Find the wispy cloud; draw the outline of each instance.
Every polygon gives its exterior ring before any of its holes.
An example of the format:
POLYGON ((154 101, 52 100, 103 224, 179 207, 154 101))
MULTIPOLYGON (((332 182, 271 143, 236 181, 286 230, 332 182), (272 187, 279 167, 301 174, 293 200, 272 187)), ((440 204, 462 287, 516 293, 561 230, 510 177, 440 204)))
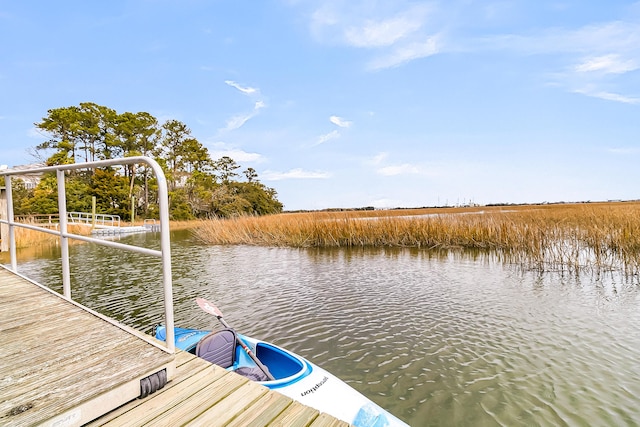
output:
POLYGON ((300 168, 296 168, 290 170, 286 172, 266 171, 262 174, 262 179, 267 180, 274 181, 292 179, 324 179, 328 178, 332 175, 328 172, 306 171, 300 168))
POLYGON ((332 115, 334 116, 330 116, 329 121, 334 124, 342 128, 349 128, 352 124, 352 122, 344 119, 338 116, 332 115))
POLYGON ((616 102, 636 104, 640 95, 635 84, 634 72, 640 69, 640 22, 618 20, 585 25, 578 28, 550 28, 527 34, 504 34, 471 38, 458 42, 457 48, 460 53, 471 52, 476 53, 501 51, 506 54, 524 55, 529 56, 534 55, 549 59, 547 62, 539 61, 549 67, 547 70, 539 70, 548 83, 569 92, 616 102), (553 70, 546 64, 555 64, 553 70))
POLYGON ((340 134, 338 130, 334 130, 326 134, 319 136, 314 146, 317 145, 323 144, 331 140, 332 140, 336 139, 340 137, 340 134))
MULTIPOLYGON (((235 130, 241 127, 249 120, 257 115, 261 109, 266 108, 266 104, 261 98, 254 101, 253 109, 249 112, 235 115, 226 120, 226 126, 220 131, 230 131, 235 130)), ((226 80, 225 83, 231 87, 252 98, 260 98, 260 93, 259 89, 247 86, 243 86, 231 80, 226 80)))
MULTIPOLYGON (((312 146, 320 145, 332 140, 338 139, 341 135, 340 130, 335 129, 327 133, 319 136, 316 141, 312 146)), ((353 123, 353 122, 345 119, 335 115, 329 116, 329 121, 335 125, 343 129, 349 128, 353 123)))
POLYGON ((388 153, 386 152, 381 152, 376 155, 368 160, 368 163, 375 165, 378 165, 384 162, 388 157, 388 153))
POLYGON ((611 92, 600 90, 594 85, 589 85, 582 88, 572 90, 573 92, 591 97, 599 98, 604 100, 611 101, 619 102, 629 104, 640 104, 640 97, 633 97, 611 92))
POLYGON ((383 55, 373 60, 368 63, 368 68, 372 70, 376 70, 395 67, 402 65, 413 60, 437 54, 439 52, 438 39, 437 35, 432 37, 428 37, 425 41, 414 42, 400 46, 386 55, 383 55))
POLYGON ((373 56, 366 67, 371 70, 375 70, 397 66, 413 60, 432 55, 439 51, 437 44, 438 38, 434 36, 436 32, 427 28, 432 9, 430 5, 425 3, 415 5, 398 3, 392 6, 376 6, 369 2, 355 2, 326 2, 312 13, 310 28, 317 40, 324 43, 336 43, 355 48, 371 50, 373 56))
POLYGON ((258 153, 247 152, 243 150, 235 148, 225 148, 224 144, 216 144, 219 145, 224 145, 220 147, 209 150, 210 157, 213 159, 218 159, 226 156, 231 158, 240 163, 247 162, 260 163, 264 161, 264 157, 258 153))
POLYGON ((633 60, 625 60, 618 54, 611 54, 607 55, 590 57, 575 66, 574 70, 579 73, 601 72, 607 74, 611 73, 614 74, 621 74, 636 70, 640 68, 637 62, 633 60))
POLYGON ((347 44, 356 47, 372 48, 390 46, 405 38, 409 37, 423 26, 423 19, 418 15, 414 15, 409 12, 405 12, 393 17, 386 19, 375 20, 371 19, 367 20, 358 26, 352 26, 345 29, 344 34, 347 44))
MULTIPOLYGON (((532 69, 551 84, 566 91, 618 102, 635 104, 640 94, 636 88, 634 75, 640 68, 640 21, 631 13, 621 19, 599 22, 592 22, 576 27, 554 27, 531 29, 532 25, 522 25, 526 30, 509 33, 501 32, 499 28, 515 28, 514 19, 522 19, 531 8, 503 1, 485 3, 453 0, 449 2, 381 2, 357 0, 347 2, 327 0, 310 13, 310 31, 319 43, 345 46, 370 52, 365 68, 370 71, 377 71, 406 65, 420 59, 446 52, 479 55, 498 52, 505 55, 526 56, 538 55, 549 60, 538 61, 541 67, 532 69)), ((542 5, 537 8, 562 9, 566 4, 542 5)))
POLYGON ((234 88, 247 95, 250 95, 259 94, 259 90, 256 88, 246 86, 242 86, 236 82, 231 80, 226 80, 225 83, 230 86, 234 88))

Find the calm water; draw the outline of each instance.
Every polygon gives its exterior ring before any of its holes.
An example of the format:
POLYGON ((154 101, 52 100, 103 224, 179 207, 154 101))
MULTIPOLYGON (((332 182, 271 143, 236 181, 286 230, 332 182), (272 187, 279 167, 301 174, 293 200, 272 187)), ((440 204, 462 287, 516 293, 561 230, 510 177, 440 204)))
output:
MULTIPOLYGON (((626 281, 616 277, 565 277, 555 274, 540 275, 493 263, 488 256, 438 255, 409 250, 303 250, 250 247, 206 247, 193 242, 186 231, 172 234, 172 245, 176 324, 183 326, 206 328, 214 324, 210 316, 199 310, 193 300, 200 295, 217 303, 229 323, 242 332, 269 340, 307 357, 343 379, 413 426, 563 426, 640 426, 640 289, 637 278, 626 281)), ((158 260, 88 244, 71 246, 72 293, 80 302, 147 332, 163 319, 158 260)), ((60 291, 60 262, 55 247, 19 257, 19 271, 60 291)), ((154 233, 126 237, 122 242, 159 247, 154 233)))

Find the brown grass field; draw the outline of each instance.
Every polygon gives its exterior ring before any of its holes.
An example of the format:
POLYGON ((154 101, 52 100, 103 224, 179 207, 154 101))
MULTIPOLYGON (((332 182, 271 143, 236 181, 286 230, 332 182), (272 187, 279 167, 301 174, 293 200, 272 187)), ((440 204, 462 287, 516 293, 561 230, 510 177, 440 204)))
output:
POLYGON ((316 247, 403 247, 444 250, 460 250, 464 249, 485 250, 496 255, 503 261, 542 271, 553 270, 577 271, 586 269, 609 270, 621 270, 628 274, 637 274, 640 270, 640 201, 628 202, 617 202, 481 207, 329 212, 287 213, 260 217, 240 217, 232 219, 214 219, 201 222, 195 230, 196 236, 206 244, 232 245, 236 244, 307 248, 316 247))

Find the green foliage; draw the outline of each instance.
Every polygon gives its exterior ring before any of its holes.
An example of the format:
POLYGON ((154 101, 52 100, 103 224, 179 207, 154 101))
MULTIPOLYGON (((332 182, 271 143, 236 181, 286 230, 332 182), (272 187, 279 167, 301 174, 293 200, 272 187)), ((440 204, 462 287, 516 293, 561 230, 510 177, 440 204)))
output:
POLYGON ((170 192, 169 196, 170 204, 170 218, 174 220, 191 220, 196 218, 193 214, 185 193, 183 189, 179 189, 174 191, 170 192))
POLYGON ((18 179, 14 179, 11 181, 12 193, 12 198, 14 210, 14 215, 24 215, 29 214, 27 204, 28 200, 33 197, 33 191, 26 188, 25 184, 22 180, 18 179))
MULTIPOLYGON (((140 155, 152 156, 161 166, 167 179, 170 196, 170 216, 176 220, 213 217, 227 217, 245 214, 262 215, 282 212, 282 205, 277 199, 277 192, 259 182, 257 172, 251 167, 242 172, 248 182, 238 182, 240 165, 228 156, 212 161, 206 147, 193 137, 189 128, 179 120, 169 120, 160 126, 155 117, 145 112, 118 114, 115 110, 92 103, 80 103, 80 105, 53 109, 35 126, 49 135, 49 139, 35 148, 47 158, 47 164, 54 165, 140 155)), ((145 166, 136 167, 132 165, 124 168, 74 172, 66 179, 67 211, 91 211, 91 196, 96 196, 98 213, 119 215, 124 219, 130 218, 132 195, 136 203, 137 216, 153 218, 158 216, 158 208, 155 193, 157 183, 145 166)), ((20 193, 18 209, 23 213, 58 213, 56 176, 45 175, 35 190, 26 195, 20 193)))
POLYGON ((96 206, 97 212, 118 215, 123 219, 130 219, 130 202, 128 181, 126 177, 116 174, 116 170, 111 168, 96 170, 91 180, 91 195, 96 197, 96 206))
POLYGON ((238 182, 230 184, 237 196, 243 198, 248 204, 244 212, 256 215, 268 215, 282 212, 283 206, 276 198, 276 193, 274 189, 269 188, 258 182, 238 182))
POLYGON ((48 214, 57 214, 59 210, 57 200, 57 182, 55 174, 44 174, 39 183, 33 192, 33 196, 23 201, 22 206, 25 213, 48 214))
POLYGON ((76 175, 65 180, 66 206, 68 212, 91 212, 92 206, 92 199, 91 195, 92 191, 92 187, 89 178, 85 176, 76 175))

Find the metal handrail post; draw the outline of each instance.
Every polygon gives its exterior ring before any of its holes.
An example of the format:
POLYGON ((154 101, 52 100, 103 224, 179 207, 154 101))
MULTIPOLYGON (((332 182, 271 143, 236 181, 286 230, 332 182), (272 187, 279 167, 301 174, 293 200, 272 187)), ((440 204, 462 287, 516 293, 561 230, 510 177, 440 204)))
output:
POLYGON ((160 234, 161 238, 161 248, 163 272, 164 294, 165 312, 166 334, 166 344, 169 351, 174 352, 175 348, 174 317, 171 262, 170 245, 169 214, 168 189, 166 178, 159 164, 152 159, 148 159, 147 163, 152 167, 157 178, 159 201, 159 213, 161 230, 160 234))
POLYGON ((66 202, 65 179, 65 170, 57 170, 56 173, 57 177, 58 195, 58 203, 60 219, 60 234, 61 252, 62 272, 63 294, 66 298, 71 299, 70 273, 68 240, 67 235, 67 221, 66 202))
POLYGON ((11 267, 14 272, 17 272, 17 260, 16 249, 15 228, 13 224, 14 220, 14 213, 12 195, 12 187, 11 176, 7 175, 5 177, 7 216, 8 225, 9 233, 9 243, 10 255, 11 267))

